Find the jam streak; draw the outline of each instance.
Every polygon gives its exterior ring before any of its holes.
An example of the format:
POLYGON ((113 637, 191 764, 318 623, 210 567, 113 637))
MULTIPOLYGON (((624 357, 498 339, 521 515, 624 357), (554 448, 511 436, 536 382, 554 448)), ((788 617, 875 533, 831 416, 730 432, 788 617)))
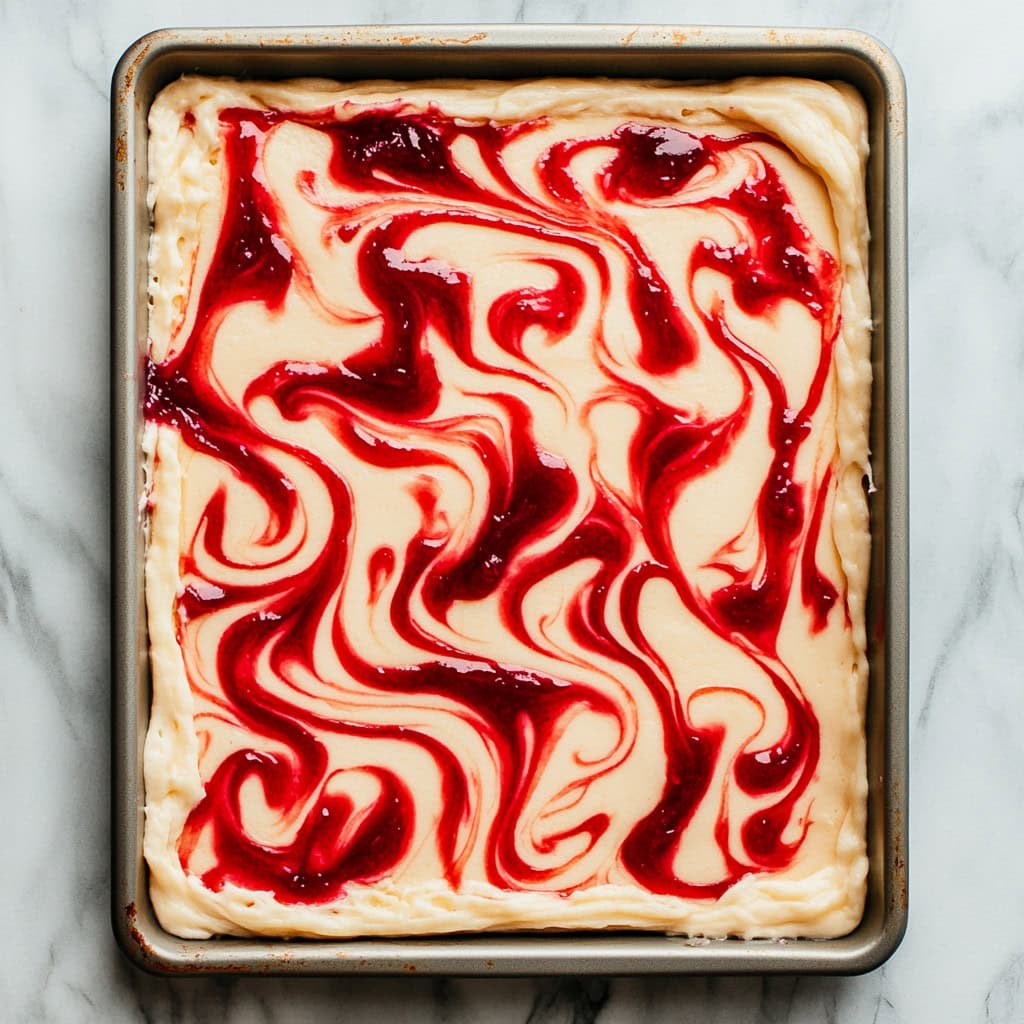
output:
POLYGON ((331 114, 232 109, 221 113, 226 211, 188 336, 170 359, 146 366, 146 417, 178 429, 185 445, 217 460, 259 495, 268 512, 260 545, 292 544, 279 566, 307 539, 300 494, 281 464, 301 464, 328 496, 332 526, 315 558, 271 583, 226 584, 206 578, 199 564, 244 569, 228 552, 228 497, 223 486, 210 498, 192 548, 182 552, 179 640, 218 616, 217 672, 225 716, 265 744, 232 751, 215 768, 178 844, 183 865, 201 862, 204 884, 270 891, 286 903, 339 898, 350 883, 371 883, 397 872, 410 854, 418 810, 411 782, 386 765, 332 768, 327 737, 411 744, 436 766, 443 800, 430 832, 446 879, 457 887, 474 848, 482 846, 485 877, 499 887, 568 890, 600 879, 593 874, 563 885, 561 876, 585 860, 611 826, 611 814, 581 812, 574 825, 525 842, 520 826, 548 760, 574 719, 583 713, 610 724, 615 738, 604 757, 577 758, 578 779, 552 801, 581 806, 587 788, 625 764, 635 744, 637 709, 627 691, 598 686, 583 667, 609 663, 638 684, 660 719, 665 779, 659 798, 628 829, 614 854, 620 869, 651 892, 715 898, 746 873, 785 867, 807 823, 794 817, 818 766, 818 724, 776 649, 793 586, 819 632, 842 596, 816 565, 815 554, 832 481, 830 468, 798 481, 795 467, 826 389, 838 325, 840 279, 834 259, 810 237, 769 159, 775 142, 761 135, 701 138, 672 127, 627 123, 609 135, 554 143, 536 160, 538 190, 515 181, 503 154, 545 124, 473 124, 394 106, 338 120, 331 114), (288 122, 320 134, 330 147, 326 183, 307 170, 297 182, 302 196, 329 217, 329 243, 354 247, 359 285, 379 315, 377 339, 338 363, 279 363, 249 382, 241 407, 227 398, 213 376, 213 353, 224 318, 243 303, 258 303, 274 318, 295 288, 331 322, 344 320, 321 299, 265 177, 262 155, 274 131, 288 122), (729 773, 756 808, 740 822, 721 816, 715 831, 726 873, 716 883, 689 883, 674 867, 683 833, 707 793, 723 748, 724 726, 694 726, 676 691, 669 668, 640 623, 641 594, 652 584, 670 586, 691 615, 754 659, 778 694, 787 727, 767 749, 740 751, 729 773), (475 373, 517 380, 547 396, 559 391, 528 356, 538 339, 554 347, 578 329, 590 282, 598 281, 602 309, 622 286, 636 332, 635 368, 613 359, 599 327, 592 339, 610 394, 638 412, 638 426, 627 440, 631 493, 619 494, 591 466, 591 480, 539 443, 531 404, 496 382, 487 397, 490 418, 442 416, 443 385, 434 354, 441 344, 475 373), (761 552, 753 571, 717 564, 732 580, 711 593, 701 592, 680 563, 669 532, 670 515, 688 485, 722 465, 750 421, 755 386, 768 395, 771 463, 754 511, 761 552), (257 425, 251 407, 268 399, 286 421, 319 420, 352 457, 384 471, 423 470, 415 495, 423 523, 404 549, 378 547, 363 568, 352 563, 353 502, 345 475, 322 457, 257 425), (480 656, 453 643, 450 621, 457 608, 496 596, 505 627, 518 644, 551 656, 560 650, 532 632, 523 607, 540 582, 582 564, 592 567, 563 610, 576 652, 557 676, 480 656), (484 813, 464 764, 431 727, 343 715, 326 702, 313 711, 286 695, 302 677, 341 687, 347 679, 384 699, 430 700, 472 725, 500 774, 497 805, 484 813), (484 319, 491 343, 507 356, 500 367, 481 353, 473 275, 441 260, 407 256, 413 234, 454 223, 544 253, 530 259, 550 283, 513 287, 491 303, 484 319), (693 297, 692 278, 704 269, 726 277, 734 304, 747 316, 770 317, 784 300, 803 306, 820 326, 820 352, 805 402, 793 409, 775 367, 733 331, 721 300, 705 309, 693 297), (673 281, 627 224, 621 210, 678 201, 726 213, 743 237, 731 246, 705 239, 683 260, 689 282, 673 281), (702 344, 712 344, 746 384, 738 407, 721 417, 701 417, 665 401, 664 381, 695 363, 702 344), (387 606, 391 628, 420 660, 391 667, 360 656, 340 613, 347 579, 363 572, 371 604, 387 606), (466 475, 450 446, 430 446, 431 433, 459 443, 487 473, 489 483, 472 537, 457 545, 440 507, 437 471, 466 475), (261 843, 246 822, 240 793, 252 782, 291 832, 286 844, 261 843), (758 169, 724 191, 707 186, 738 155, 758 169), (341 676, 324 679, 314 653, 326 623, 341 676), (490 180, 476 181, 453 156, 456 144, 476 147, 490 180), (590 149, 604 154, 597 181, 580 181, 577 160, 590 149), (322 197, 340 192, 356 198, 346 206, 322 197), (677 300, 689 284, 689 313, 677 300))

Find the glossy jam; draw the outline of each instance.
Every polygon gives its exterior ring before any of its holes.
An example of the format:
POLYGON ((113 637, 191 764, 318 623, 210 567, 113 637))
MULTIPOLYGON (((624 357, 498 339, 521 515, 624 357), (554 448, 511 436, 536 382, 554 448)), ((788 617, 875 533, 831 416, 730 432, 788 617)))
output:
MULTIPOLYGON (((334 522, 325 547, 299 577, 275 584, 230 587, 190 584, 177 603, 180 631, 228 608, 241 609, 221 637, 216 666, 232 717, 284 753, 242 748, 221 761, 189 819, 178 850, 186 869, 204 835, 215 860, 202 879, 215 890, 227 883, 272 892, 283 902, 316 902, 338 897, 350 882, 373 882, 391 874, 405 857, 417 808, 409 781, 384 768, 372 769, 379 796, 353 829, 350 799, 330 794, 328 753, 315 734, 396 738, 416 744, 437 764, 445 793, 435 838, 448 882, 458 887, 464 866, 470 795, 463 768, 443 743, 416 728, 363 725, 293 706, 260 685, 261 660, 283 674, 298 667, 315 676, 314 634, 330 611, 346 556, 352 507, 345 481, 309 451, 269 436, 228 404, 210 377, 213 345, 226 314, 239 303, 261 303, 271 316, 305 274, 259 166, 268 135, 290 120, 321 133, 331 147, 329 170, 336 183, 367 197, 402 197, 407 207, 359 235, 353 224, 358 210, 334 210, 333 237, 357 250, 358 284, 380 313, 378 338, 340 365, 279 364, 250 384, 245 400, 269 399, 292 420, 316 414, 357 457, 378 468, 427 465, 430 453, 354 429, 353 410, 403 428, 435 413, 443 383, 425 340, 428 330, 472 368, 491 373, 511 432, 505 447, 478 431, 471 440, 491 476, 485 516, 472 544, 456 557, 446 554, 437 522, 438 495, 426 483, 416 495, 424 526, 405 551, 378 548, 364 569, 374 600, 390 592, 390 620, 397 634, 422 652, 422 662, 396 668, 362 661, 337 620, 331 636, 340 663, 353 679, 391 694, 437 695, 457 707, 497 754, 502 786, 493 820, 485 821, 487 880, 508 890, 542 885, 552 873, 529 865, 517 850, 514 828, 556 730, 582 709, 620 722, 627 710, 570 673, 558 678, 471 655, 426 635, 409 608, 415 593, 433 618, 444 623, 455 606, 498 594, 505 627, 522 643, 532 643, 523 618, 524 597, 535 583, 586 558, 599 565, 587 587, 569 598, 568 621, 579 648, 623 665, 644 682, 662 720, 665 774, 661 797, 623 842, 618 860, 638 884, 655 893, 715 898, 746 873, 786 866, 800 842, 781 839, 818 765, 818 723, 791 679, 770 671, 789 720, 783 738, 769 749, 741 753, 731 770, 742 791, 761 798, 758 811, 739 825, 745 854, 737 857, 724 819, 716 831, 728 875, 714 884, 691 884, 674 870, 681 835, 708 789, 723 744, 720 728, 695 728, 665 682, 666 668, 640 625, 640 593, 653 580, 667 581, 690 612, 714 631, 770 666, 794 579, 819 631, 841 596, 815 565, 815 551, 832 479, 800 483, 793 470, 825 388, 838 322, 839 279, 834 261, 809 235, 769 161, 717 203, 744 225, 743 241, 729 248, 707 241, 690 254, 690 274, 708 268, 728 277, 737 306, 752 316, 766 316, 784 300, 799 302, 821 323, 821 351, 806 403, 794 410, 773 367, 732 333, 720 308, 691 323, 662 271, 613 210, 671 197, 734 150, 773 142, 756 136, 699 138, 673 127, 626 124, 607 136, 559 142, 536 164, 544 201, 514 185, 503 164, 504 148, 537 126, 474 125, 396 107, 367 111, 341 123, 329 115, 229 110, 221 115, 226 203, 219 239, 195 303, 194 327, 171 360, 147 367, 146 416, 179 430, 186 445, 212 456, 258 490, 272 514, 265 541, 285 536, 297 517, 296 493, 268 453, 285 453, 309 466, 329 493, 334 522), (708 596, 699 593, 678 562, 669 532, 669 515, 686 486, 725 460, 749 413, 750 391, 738 411, 721 419, 695 419, 633 379, 615 385, 640 415, 628 452, 632 499, 599 489, 597 502, 540 557, 520 558, 534 541, 570 524, 581 483, 558 454, 537 444, 530 408, 501 389, 500 374, 477 354, 472 337, 472 282, 467 274, 438 261, 409 259, 402 248, 414 230, 445 221, 559 242, 598 267, 605 292, 611 287, 603 245, 627 268, 626 292, 640 344, 636 359, 642 373, 659 380, 693 363, 701 334, 770 395, 769 441, 774 455, 755 509, 764 551, 756 574, 740 574, 708 596), (307 808, 290 844, 273 848, 254 841, 243 826, 239 792, 253 778, 280 813, 307 808), (591 148, 606 154, 598 184, 606 203, 598 210, 574 174, 574 160, 591 148), (467 137, 479 144, 492 181, 479 184, 458 166, 452 147, 467 137), (628 644, 604 626, 612 600, 629 636, 628 644), (637 535, 651 557, 629 564, 637 535)), ((486 325, 497 344, 522 361, 526 333, 538 327, 553 345, 575 328, 585 292, 584 276, 571 259, 544 258, 552 286, 512 288, 487 310, 486 325)), ((205 548, 225 563, 225 498, 217 493, 204 512, 205 548)), ((608 829, 608 816, 596 813, 548 845, 574 838, 588 848, 608 829)), ((197 580, 200 569, 185 550, 181 574, 197 580)))

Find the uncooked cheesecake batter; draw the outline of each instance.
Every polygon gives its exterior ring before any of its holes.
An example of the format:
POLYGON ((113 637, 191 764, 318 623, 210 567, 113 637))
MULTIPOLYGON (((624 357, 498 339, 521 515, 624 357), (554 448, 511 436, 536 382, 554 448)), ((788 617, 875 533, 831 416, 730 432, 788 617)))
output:
POLYGON ((780 78, 698 87, 603 81, 419 84, 251 83, 189 78, 167 87, 150 111, 151 309, 145 392, 149 535, 146 578, 154 697, 145 753, 147 858, 157 916, 172 933, 346 936, 527 928, 648 928, 708 936, 831 936, 852 930, 862 915, 866 875, 864 758, 867 421, 870 379, 864 178, 866 113, 852 89, 780 78))

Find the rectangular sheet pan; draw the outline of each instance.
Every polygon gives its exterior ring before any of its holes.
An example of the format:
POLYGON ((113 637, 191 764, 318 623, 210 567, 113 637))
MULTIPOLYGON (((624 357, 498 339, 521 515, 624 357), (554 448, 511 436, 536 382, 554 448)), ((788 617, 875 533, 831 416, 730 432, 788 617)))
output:
POLYGON ((400 974, 512 975, 684 973, 861 973, 881 964, 900 943, 907 919, 907 717, 908 711, 906 195, 905 96, 903 77, 892 55, 871 37, 852 31, 692 27, 516 25, 192 30, 162 30, 144 37, 127 50, 115 70, 112 85, 112 620, 113 624, 112 907, 114 934, 125 953, 139 966, 159 973, 400 974), (853 934, 834 940, 693 940, 650 933, 520 934, 333 941, 236 939, 182 940, 163 931, 152 912, 142 851, 143 805, 142 753, 150 699, 143 579, 140 371, 146 345, 148 213, 146 208, 148 108, 158 90, 184 72, 254 78, 327 77, 343 80, 457 77, 510 79, 543 76, 657 77, 681 80, 724 79, 745 75, 795 75, 848 81, 860 90, 869 107, 871 153, 868 171, 874 376, 871 442, 875 491, 871 500, 873 547, 868 609, 870 676, 868 710, 869 874, 866 916, 853 934))

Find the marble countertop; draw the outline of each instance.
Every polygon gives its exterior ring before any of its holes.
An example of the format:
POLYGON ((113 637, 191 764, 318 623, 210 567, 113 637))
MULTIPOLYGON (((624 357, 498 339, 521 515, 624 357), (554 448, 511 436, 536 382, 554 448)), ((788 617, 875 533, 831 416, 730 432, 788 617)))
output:
POLYGON ((0 451, 0 744, 12 819, 0 850, 0 1019, 15 1021, 353 1021, 636 1022, 983 1021, 995 1023, 1024 1020, 1024 774, 1018 769, 1024 752, 1024 463, 1024 247, 1024 188, 1024 66, 1018 40, 1024 14, 1013 6, 978 0, 966 11, 943 0, 763 0, 696 0, 672 10, 656 0, 495 0, 352 0, 344 6, 317 0, 290 6, 250 0, 243 20, 248 24, 507 21, 834 25, 865 29, 890 46, 904 67, 909 86, 912 427, 912 714, 911 917, 906 941, 887 965, 864 978, 463 980, 159 980, 134 971, 116 950, 109 926, 109 827, 108 174, 109 78, 119 54, 138 36, 159 26, 239 24, 238 11, 224 0, 5 2, 0 3, 0 232, 0 425, 7 440, 0 451))

